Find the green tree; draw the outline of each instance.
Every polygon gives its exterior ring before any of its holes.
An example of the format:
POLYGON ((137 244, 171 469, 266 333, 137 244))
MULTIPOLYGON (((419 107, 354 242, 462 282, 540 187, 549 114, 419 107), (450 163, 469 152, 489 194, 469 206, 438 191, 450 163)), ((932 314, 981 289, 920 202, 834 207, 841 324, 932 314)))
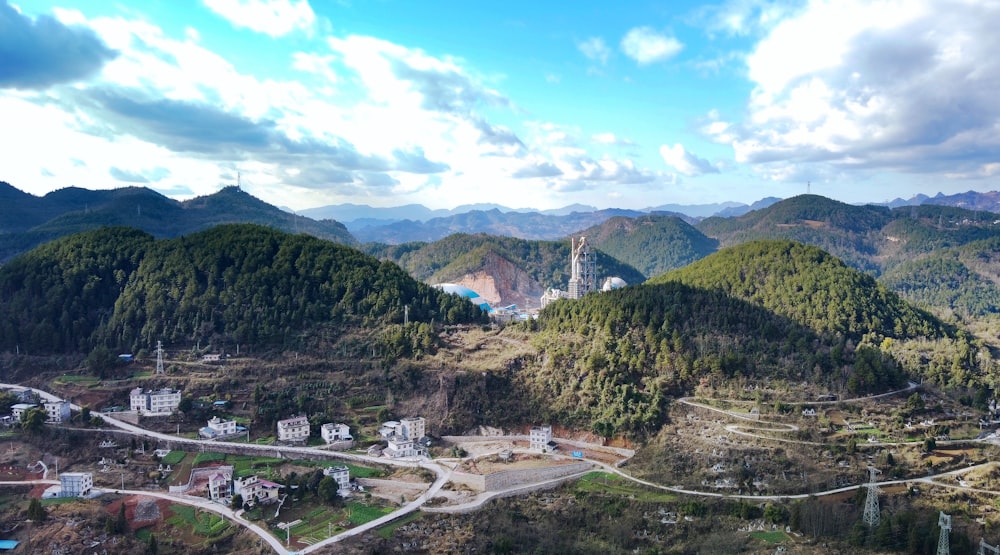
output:
POLYGON ((146 553, 150 555, 158 555, 158 546, 157 541, 155 535, 151 534, 148 541, 146 549, 146 553))
POLYGON ((230 507, 234 510, 238 510, 242 508, 244 504, 244 500, 241 494, 237 494, 232 497, 230 507))
POLYGON ((38 498, 32 498, 29 504, 27 514, 28 519, 34 522, 39 522, 43 521, 48 517, 38 498))
POLYGON ((114 521, 113 527, 114 533, 119 534, 124 534, 128 529, 128 522, 126 517, 125 506, 123 501, 119 506, 119 510, 116 518, 114 521))
POLYGON ((326 475, 319 483, 317 492, 319 497, 326 503, 332 505, 336 505, 340 498, 338 493, 339 485, 332 477, 326 475))
POLYGON ((43 429, 47 418, 47 414, 43 409, 37 408, 31 408, 22 413, 21 425, 23 430, 30 434, 34 435, 40 433, 43 429))

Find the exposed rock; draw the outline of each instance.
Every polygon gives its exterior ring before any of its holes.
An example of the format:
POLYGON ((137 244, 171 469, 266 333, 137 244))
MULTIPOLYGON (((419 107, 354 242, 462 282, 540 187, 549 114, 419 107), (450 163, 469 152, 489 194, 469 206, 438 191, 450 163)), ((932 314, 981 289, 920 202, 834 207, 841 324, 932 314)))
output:
POLYGON ((481 269, 461 277, 453 282, 471 289, 475 291, 493 307, 498 307, 516 304, 519 308, 530 309, 539 307, 539 299, 544 291, 543 287, 523 270, 507 259, 495 253, 489 253, 485 258, 481 269))

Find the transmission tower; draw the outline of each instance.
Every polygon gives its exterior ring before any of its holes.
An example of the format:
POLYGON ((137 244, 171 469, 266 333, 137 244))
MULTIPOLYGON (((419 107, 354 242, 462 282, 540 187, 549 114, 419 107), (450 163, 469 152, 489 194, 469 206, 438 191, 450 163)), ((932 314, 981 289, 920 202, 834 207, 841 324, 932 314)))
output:
POLYGON ((937 551, 937 555, 950 555, 950 548, 949 533, 951 529, 951 516, 940 512, 939 515, 939 522, 940 532, 937 551))
POLYGON ((161 341, 157 341, 157 347, 156 351, 157 357, 156 370, 156 374, 164 374, 163 354, 162 343, 161 341))
POLYGON ((985 542, 985 538, 981 538, 979 548, 978 555, 987 555, 988 552, 994 555, 1000 555, 1000 546, 993 546, 985 542))
POLYGON ((877 468, 869 466, 870 475, 870 479, 867 485, 868 492, 863 515, 863 522, 871 528, 875 528, 879 526, 880 522, 880 510, 878 497, 879 489, 878 489, 876 476, 877 468))

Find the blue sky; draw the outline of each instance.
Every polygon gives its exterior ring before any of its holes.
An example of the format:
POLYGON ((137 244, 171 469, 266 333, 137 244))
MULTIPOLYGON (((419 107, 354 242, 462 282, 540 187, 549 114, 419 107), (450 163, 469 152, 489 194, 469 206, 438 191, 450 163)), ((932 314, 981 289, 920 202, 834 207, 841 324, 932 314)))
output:
POLYGON ((0 179, 37 196, 65 186, 106 189, 139 184, 180 199, 211 193, 240 179, 244 190, 272 204, 298 209, 348 202, 386 207, 418 202, 436 209, 485 202, 543 209, 573 204, 630 208, 786 197, 810 191, 848 202, 877 202, 924 193, 995 190, 1000 164, 1000 33, 1000 4, 940 1, 798 1, 728 0, 714 4, 686 2, 449 2, 254 0, 173 0, 102 2, 62 0, 0 1, 0 120, 8 131, 0 136, 0 179))

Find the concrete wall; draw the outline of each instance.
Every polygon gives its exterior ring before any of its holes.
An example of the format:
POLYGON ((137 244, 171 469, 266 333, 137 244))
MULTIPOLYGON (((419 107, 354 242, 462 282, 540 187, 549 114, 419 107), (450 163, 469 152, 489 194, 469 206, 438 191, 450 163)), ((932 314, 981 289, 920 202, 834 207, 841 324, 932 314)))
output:
POLYGON ((594 466, 586 461, 555 466, 517 470, 501 471, 483 475, 459 472, 457 471, 452 474, 452 482, 463 484, 477 491, 496 491, 520 485, 546 481, 589 470, 594 466))

